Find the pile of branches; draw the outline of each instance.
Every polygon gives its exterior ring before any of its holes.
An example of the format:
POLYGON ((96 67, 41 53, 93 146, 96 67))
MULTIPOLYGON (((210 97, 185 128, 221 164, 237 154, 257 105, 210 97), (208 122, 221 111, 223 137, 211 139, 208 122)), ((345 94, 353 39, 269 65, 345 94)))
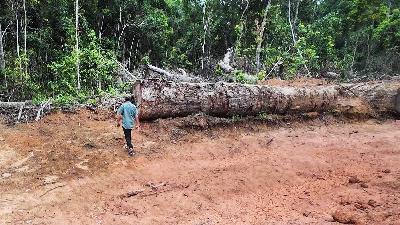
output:
POLYGON ((43 116, 49 113, 53 109, 51 100, 49 100, 39 105, 34 105, 31 101, 19 102, 0 102, 0 115, 2 116, 6 123, 10 124, 40 120, 43 116))

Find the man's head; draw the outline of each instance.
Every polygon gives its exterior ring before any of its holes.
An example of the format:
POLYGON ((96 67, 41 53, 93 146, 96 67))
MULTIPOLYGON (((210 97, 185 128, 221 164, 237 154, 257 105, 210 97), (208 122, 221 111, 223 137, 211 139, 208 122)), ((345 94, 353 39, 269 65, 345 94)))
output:
POLYGON ((128 101, 130 101, 130 102, 135 104, 135 98, 132 94, 132 96, 126 96, 125 99, 126 103, 128 101))

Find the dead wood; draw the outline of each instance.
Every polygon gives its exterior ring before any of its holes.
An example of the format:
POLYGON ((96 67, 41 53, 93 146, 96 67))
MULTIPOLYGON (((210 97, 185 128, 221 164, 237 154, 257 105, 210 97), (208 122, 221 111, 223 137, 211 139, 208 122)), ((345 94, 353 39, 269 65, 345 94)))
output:
POLYGON ((399 113, 398 92, 400 88, 400 83, 387 82, 371 83, 299 87, 282 86, 250 85, 231 83, 205 83, 171 82, 160 80, 144 80, 135 84, 134 93, 140 107, 141 118, 146 119, 186 116, 194 114, 202 113, 214 116, 228 117, 238 115, 248 116, 257 115, 261 113, 278 114, 288 114, 314 112, 327 112, 335 110, 340 112, 345 108, 348 103, 343 100, 350 100, 359 99, 363 106, 355 106, 351 105, 348 107, 367 107, 369 111, 364 113, 378 114, 393 113, 399 113))
POLYGON ((143 192, 147 189, 139 189, 141 190, 137 190, 131 191, 129 192, 124 195, 121 196, 121 198, 130 198, 130 197, 138 195, 138 194, 143 192))
POLYGON ((178 69, 179 71, 179 73, 173 73, 163 69, 157 67, 152 65, 147 65, 148 69, 161 75, 163 76, 161 78, 165 79, 169 81, 178 82, 201 82, 201 79, 197 77, 192 77, 187 74, 183 69, 178 69))
POLYGON ((39 196, 42 197, 48 193, 58 188, 64 187, 65 185, 64 183, 63 185, 59 185, 52 188, 48 190, 41 195, 39 196))
POLYGON ((40 108, 39 108, 36 116, 35 121, 39 121, 42 115, 44 108, 48 107, 51 103, 51 99, 50 99, 46 102, 41 104, 40 108))

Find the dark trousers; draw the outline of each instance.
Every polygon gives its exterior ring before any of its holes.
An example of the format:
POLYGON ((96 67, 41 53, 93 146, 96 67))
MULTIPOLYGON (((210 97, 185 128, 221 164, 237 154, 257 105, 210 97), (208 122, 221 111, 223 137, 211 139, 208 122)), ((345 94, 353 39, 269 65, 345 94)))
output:
POLYGON ((123 128, 124 133, 127 146, 128 146, 128 149, 133 148, 132 141, 131 133, 132 129, 127 129, 123 128))

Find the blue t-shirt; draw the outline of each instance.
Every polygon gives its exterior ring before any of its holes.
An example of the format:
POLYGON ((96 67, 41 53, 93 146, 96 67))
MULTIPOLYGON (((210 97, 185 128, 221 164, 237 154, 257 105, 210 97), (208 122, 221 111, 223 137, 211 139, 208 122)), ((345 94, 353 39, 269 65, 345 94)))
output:
POLYGON ((122 127, 125 129, 133 129, 135 120, 136 115, 137 117, 138 112, 137 107, 133 104, 130 102, 125 102, 120 106, 118 110, 118 114, 122 115, 122 127))

